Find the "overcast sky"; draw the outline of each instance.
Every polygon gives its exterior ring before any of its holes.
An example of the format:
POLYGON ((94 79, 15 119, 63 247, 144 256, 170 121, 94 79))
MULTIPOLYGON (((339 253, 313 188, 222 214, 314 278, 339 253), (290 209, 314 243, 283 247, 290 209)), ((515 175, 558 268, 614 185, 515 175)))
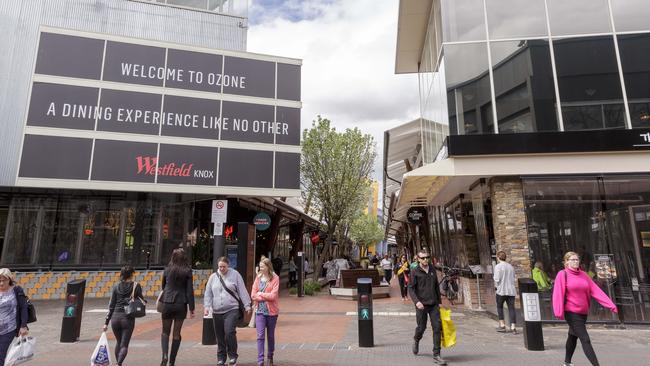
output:
POLYGON ((381 182, 381 171, 383 152, 383 131, 412 120, 419 116, 417 75, 398 75, 394 74, 398 7, 399 0, 252 0, 249 13, 248 51, 302 59, 302 128, 308 128, 317 115, 329 118, 338 130, 356 126, 366 133, 372 134, 377 144, 378 160, 375 165, 374 177, 381 182))

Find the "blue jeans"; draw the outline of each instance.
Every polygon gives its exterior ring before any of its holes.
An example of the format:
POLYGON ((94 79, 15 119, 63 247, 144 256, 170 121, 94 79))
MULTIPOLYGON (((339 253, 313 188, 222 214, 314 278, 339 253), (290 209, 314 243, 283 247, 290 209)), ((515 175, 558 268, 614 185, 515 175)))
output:
POLYGON ((0 366, 4 366, 4 364, 8 349, 16 335, 16 334, 15 330, 14 332, 10 332, 4 335, 0 335, 0 366))

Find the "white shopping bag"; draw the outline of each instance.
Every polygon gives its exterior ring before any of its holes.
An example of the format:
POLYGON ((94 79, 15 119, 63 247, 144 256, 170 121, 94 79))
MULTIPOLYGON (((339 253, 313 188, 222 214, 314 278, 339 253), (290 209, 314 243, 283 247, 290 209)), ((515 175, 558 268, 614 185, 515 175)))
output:
POLYGON ((90 366, 109 366, 112 364, 111 355, 107 338, 106 333, 107 332, 103 332, 91 356, 90 361, 90 366))
POLYGON ((35 349, 35 339, 32 337, 21 337, 14 338, 8 350, 4 365, 7 366, 13 366, 21 364, 26 362, 30 360, 34 357, 35 349))

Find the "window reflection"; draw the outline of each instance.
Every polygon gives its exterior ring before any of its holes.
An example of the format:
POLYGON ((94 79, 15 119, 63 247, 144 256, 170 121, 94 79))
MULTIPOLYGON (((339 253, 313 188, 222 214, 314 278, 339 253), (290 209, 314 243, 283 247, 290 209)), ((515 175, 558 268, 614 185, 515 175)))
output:
POLYGON ((548 40, 522 40, 520 41, 493 42, 490 46, 492 59, 497 116, 499 121, 499 133, 517 133, 550 130, 557 130, 557 122, 555 106, 555 96, 548 40))
POLYGON ((519 38, 542 36, 547 35, 547 29, 544 0, 486 0, 489 35, 490 39, 519 38))
POLYGON ((613 37, 609 36, 601 37, 578 38, 555 40, 554 45, 558 82, 565 130, 603 129, 608 128, 625 128, 625 115, 623 111, 622 92, 614 49, 613 37))
POLYGON ((547 0, 548 4, 549 18, 552 36, 598 33, 606 33, 611 31, 611 25, 609 15, 607 0, 547 0))
POLYGON ((646 0, 611 0, 612 11, 615 25, 617 32, 630 31, 650 30, 650 22, 648 21, 650 18, 650 2, 646 0))
POLYGON ((464 134, 492 133, 494 129, 483 116, 482 109, 491 104, 490 82, 488 70, 487 45, 483 42, 473 44, 445 45, 445 64, 450 66, 446 67, 446 80, 448 97, 450 130, 451 133, 464 134))
POLYGON ((650 54, 650 34, 638 34, 636 35, 622 35, 618 36, 619 48, 630 112, 631 122, 633 127, 650 127, 650 65, 647 60, 647 55, 650 54))
POLYGON ((483 8, 483 0, 443 0, 442 7, 442 15, 444 42, 465 41, 472 41, 485 40, 485 20, 483 8))

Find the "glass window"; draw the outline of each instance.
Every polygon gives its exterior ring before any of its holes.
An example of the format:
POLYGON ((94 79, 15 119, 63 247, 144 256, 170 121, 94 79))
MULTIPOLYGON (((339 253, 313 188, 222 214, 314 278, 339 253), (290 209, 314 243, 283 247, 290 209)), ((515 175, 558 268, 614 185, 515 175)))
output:
POLYGON ((552 75, 549 44, 547 40, 521 40, 517 41, 494 42, 490 43, 492 60, 497 115, 499 122, 499 133, 514 133, 557 130, 557 123, 555 103, 555 92, 552 75))
POLYGON ((544 0, 486 0, 489 35, 490 39, 521 38, 540 36, 547 36, 547 29, 544 0))
POLYGON ((83 223, 82 252, 82 262, 84 265, 89 264, 117 264, 118 248, 122 223, 122 202, 117 201, 113 202, 109 199, 106 200, 95 200, 89 201, 87 205, 81 208, 84 212, 83 223))
POLYGON ((648 21, 650 18, 650 3, 646 0, 611 0, 612 11, 616 30, 617 32, 630 31, 650 30, 650 22, 648 21))
POLYGON ((477 41, 486 39, 485 32, 485 20, 483 8, 483 0, 443 0, 442 5, 442 18, 443 38, 444 42, 467 41, 477 41))
POLYGON ((625 128, 625 115, 623 111, 622 91, 614 49, 613 36, 608 36, 596 37, 563 39, 554 41, 554 46, 559 89, 565 130, 625 128))
POLYGON ((491 98, 488 67, 487 48, 486 43, 445 45, 445 72, 448 97, 450 130, 454 133, 454 129, 459 134, 469 134, 492 133, 494 128, 482 117, 481 110, 491 103, 491 98), (452 121, 457 125, 452 127, 452 121), (451 110, 453 105, 455 110, 451 110))
POLYGON ((552 36, 602 33, 606 33, 611 32, 611 26, 607 0, 547 0, 548 4, 549 18, 552 36))
POLYGON ((633 127, 637 128, 646 127, 650 127, 650 64, 647 60, 647 55, 650 54, 650 34, 637 34, 633 35, 622 35, 618 36, 619 48, 627 95, 629 104, 631 121, 633 127))
POLYGON ((38 204, 27 198, 13 198, 10 207, 2 260, 2 263, 9 264, 30 264, 37 236, 39 213, 38 204))
POLYGON ((61 266, 72 265, 76 263, 76 251, 80 234, 80 221, 81 213, 67 201, 56 204, 50 205, 45 209, 42 229, 40 239, 38 264, 50 264, 54 266, 61 266))

